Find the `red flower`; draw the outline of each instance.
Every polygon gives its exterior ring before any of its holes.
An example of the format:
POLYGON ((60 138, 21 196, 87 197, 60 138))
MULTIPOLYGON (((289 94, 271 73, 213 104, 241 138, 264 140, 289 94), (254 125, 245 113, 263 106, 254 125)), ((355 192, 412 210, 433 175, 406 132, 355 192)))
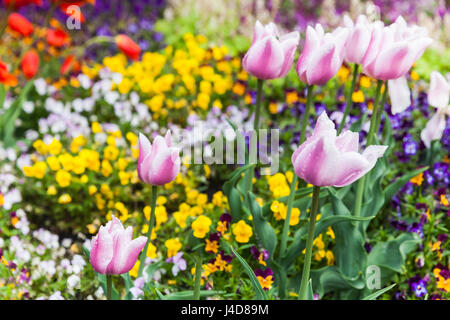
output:
POLYGON ((95 5, 95 0, 77 0, 79 1, 71 0, 52 0, 53 3, 56 3, 62 5, 75 5, 80 7, 87 3, 89 3, 93 5, 95 5))
POLYGON ((26 78, 29 79, 33 78, 37 72, 39 67, 39 57, 36 51, 34 50, 29 50, 24 56, 21 63, 21 68, 26 78))
POLYGON ((138 60, 139 58, 140 52, 141 50, 138 44, 135 43, 132 39, 125 35, 120 35, 116 36, 115 41, 119 49, 129 58, 133 60, 138 60))
POLYGON ((7 66, 4 62, 0 61, 0 83, 2 83, 8 86, 16 86, 17 84, 17 78, 13 75, 9 73, 7 66))
MULTIPOLYGON (((55 3, 59 4, 59 7, 61 11, 67 15, 71 15, 72 13, 70 10, 68 13, 67 9, 71 6, 74 5, 80 7, 84 6, 87 3, 91 3, 89 4, 95 5, 95 0, 77 0, 79 1, 73 0, 52 0, 53 3, 55 3)), ((85 22, 85 18, 81 11, 80 12, 80 22, 83 23, 85 22)))
POLYGON ((63 75, 67 74, 67 73, 72 71, 77 72, 80 70, 80 65, 73 55, 68 55, 61 66, 60 70, 60 74, 63 75))
POLYGON ((33 31, 33 24, 29 22, 26 18, 21 15, 17 13, 12 13, 8 18, 8 24, 11 29, 18 32, 24 36, 29 36, 33 31))
POLYGON ((57 47, 61 47, 65 45, 69 42, 70 38, 68 34, 62 30, 60 29, 56 29, 58 30, 49 30, 47 34, 47 43, 52 46, 57 47))
MULTIPOLYGON (((67 11, 68 8, 73 5, 77 5, 80 6, 80 4, 72 3, 64 3, 60 5, 60 10, 65 14, 69 16, 70 16, 74 13, 71 11, 67 11)), ((79 12, 80 18, 80 23, 84 23, 85 22, 85 18, 82 12, 81 11, 79 12)), ((83 2, 81 5, 84 4, 83 2)))
POLYGON ((16 10, 24 6, 31 4, 42 5, 42 0, 4 0, 5 7, 8 8, 12 5, 13 5, 13 9, 17 9, 16 10))

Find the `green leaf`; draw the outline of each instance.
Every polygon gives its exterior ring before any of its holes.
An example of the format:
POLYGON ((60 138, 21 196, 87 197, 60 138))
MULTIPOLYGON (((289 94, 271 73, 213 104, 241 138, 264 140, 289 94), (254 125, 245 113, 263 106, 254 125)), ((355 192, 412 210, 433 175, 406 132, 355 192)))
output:
MULTIPOLYGON (((182 291, 171 293, 165 296, 160 293, 161 292, 156 291, 159 296, 162 300, 192 300, 194 299, 193 292, 192 290, 185 290, 187 291, 182 291)), ((200 297, 205 297, 215 295, 220 295, 226 293, 226 291, 208 290, 200 290, 200 297)), ((156 287, 155 290, 157 290, 156 287)))
POLYGON ((2 84, 0 84, 0 109, 2 108, 4 103, 7 91, 4 85, 2 84))
POLYGON ((252 193, 249 194, 249 199, 251 207, 250 209, 253 219, 253 223, 254 227, 255 235, 259 243, 269 252, 270 258, 273 258, 277 244, 277 237, 274 229, 263 216, 261 207, 257 201, 255 195, 252 193))
POLYGON ((383 280, 388 280, 394 272, 398 273, 402 271, 402 267, 408 254, 414 250, 420 242, 417 234, 411 233, 404 233, 396 238, 385 242, 380 242, 375 245, 368 256, 368 265, 376 265, 383 268, 382 272, 383 280))
POLYGON ((156 288, 154 288, 154 289, 156 293, 160 299, 161 300, 166 300, 164 295, 156 288))
POLYGON ((134 287, 133 281, 132 280, 129 274, 130 273, 125 273, 120 275, 121 277, 124 281, 125 286, 126 290, 125 300, 130 300, 132 299, 132 295, 130 291, 131 288, 134 287))
MULTIPOLYGON (((288 248, 286 256, 282 260, 282 266, 289 267, 293 262, 301 253, 304 249, 306 244, 307 232, 307 226, 303 226, 302 228, 298 229, 294 236, 294 239, 292 243, 288 248)), ((335 216, 330 216, 322 218, 317 222, 315 230, 315 237, 326 231, 329 227, 343 222, 356 221, 367 221, 372 219, 375 217, 359 217, 340 215, 335 216)))
POLYGON ((351 279, 347 277, 341 272, 337 266, 327 266, 322 268, 311 271, 311 278, 313 283, 315 284, 314 287, 315 292, 319 294, 320 297, 329 292, 336 291, 347 291, 345 290, 357 291, 363 289, 365 285, 365 283, 362 277, 359 277, 355 279, 351 279))
MULTIPOLYGON (((355 228, 353 224, 347 221, 342 223, 337 224, 334 228, 335 236, 335 251, 336 263, 341 272, 348 278, 356 278, 362 274, 367 260, 367 254, 364 246, 365 240, 359 228, 355 228)), ((340 193, 331 188, 328 188, 333 209, 335 215, 340 215, 351 216, 350 212, 343 202, 340 193)))
POLYGON ((15 123, 20 114, 22 110, 22 106, 28 94, 34 83, 31 81, 26 84, 22 89, 19 95, 16 99, 11 105, 5 112, 0 119, 0 129, 1 137, 6 147, 14 145, 14 137, 15 123))
POLYGON ((268 300, 268 298, 265 292, 262 288, 254 272, 244 259, 242 258, 232 246, 228 245, 231 250, 241 264, 244 268, 245 271, 249 277, 252 284, 253 288, 255 291, 256 299, 261 300, 268 300))
POLYGON ((312 285, 312 279, 310 279, 308 283, 307 292, 307 300, 314 300, 314 297, 312 285))
POLYGON ((230 208, 230 213, 234 220, 241 220, 245 216, 242 208, 243 204, 241 198, 241 194, 236 187, 236 183, 241 177, 241 175, 251 167, 255 165, 249 164, 235 169, 229 176, 227 182, 224 183, 223 188, 224 193, 227 197, 230 208))
POLYGON ((374 300, 378 297, 391 289, 397 285, 395 284, 393 284, 389 286, 379 290, 363 298, 362 300, 374 300))
POLYGON ((243 203, 240 192, 235 188, 232 188, 228 194, 228 201, 230 209, 230 215, 232 216, 233 220, 238 221, 244 218, 245 216, 244 212, 242 209, 243 203))
POLYGON ((254 164, 247 164, 243 166, 236 169, 227 177, 226 178, 227 182, 231 180, 232 181, 231 183, 233 186, 236 182, 241 176, 241 174, 248 170, 250 167, 254 167, 254 164))

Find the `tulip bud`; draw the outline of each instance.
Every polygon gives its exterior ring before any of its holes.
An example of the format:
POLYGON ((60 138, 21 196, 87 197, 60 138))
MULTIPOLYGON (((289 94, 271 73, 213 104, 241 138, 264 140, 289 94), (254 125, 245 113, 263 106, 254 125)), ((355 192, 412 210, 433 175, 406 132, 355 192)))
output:
POLYGON ((335 75, 341 66, 343 61, 345 45, 349 31, 348 29, 339 27, 332 33, 325 33, 321 25, 317 24, 315 28, 308 26, 306 33, 305 45, 302 53, 299 58, 297 65, 297 72, 300 79, 309 85, 323 85, 335 75))
POLYGON ((349 131, 342 132, 338 137, 334 124, 328 117, 325 111, 318 118, 313 134, 294 152, 291 159, 296 174, 302 179, 315 186, 329 186, 342 187, 350 184, 362 177, 374 167, 377 159, 381 157, 388 146, 372 145, 366 148, 362 154, 358 154, 359 137, 358 133, 349 131))
POLYGON ((244 57, 242 63, 243 68, 252 75, 260 79, 273 79, 286 76, 292 65, 300 36, 298 32, 292 32, 278 38, 278 32, 276 27, 273 23, 263 26, 258 20, 255 25, 253 42, 250 48, 244 57))
POLYGON ((142 134, 139 135, 139 155, 137 167, 138 175, 142 182, 152 185, 164 185, 174 180, 180 171, 181 160, 179 156, 179 150, 171 145, 171 135, 169 130, 164 138, 158 135, 154 140, 152 146, 148 139, 142 134))
POLYGON ((8 86, 16 86, 18 81, 16 77, 8 71, 8 68, 6 64, 0 60, 0 83, 4 84, 8 86))
POLYGON ((141 236, 133 240, 133 232, 131 226, 125 229, 124 228, 120 220, 113 216, 112 220, 107 223, 106 226, 101 226, 98 233, 92 240, 92 248, 90 254, 90 263, 95 271, 102 274, 115 275, 126 273, 130 271, 136 263, 139 254, 145 246, 148 237, 141 236))
POLYGON ((24 56, 21 63, 21 67, 22 71, 27 79, 30 79, 34 77, 38 70, 39 66, 39 57, 36 51, 34 50, 29 50, 24 56))
POLYGON ((47 34, 47 43, 52 46, 57 47, 61 47, 65 45, 69 42, 70 38, 68 34, 62 30, 60 29, 56 29, 58 30, 49 30, 47 34))
POLYGON ((33 24, 26 19, 26 18, 21 15, 17 13, 12 13, 8 18, 8 24, 11 29, 18 32, 22 35, 24 36, 28 36, 32 34, 33 30, 33 24))
POLYGON ((121 35, 116 36, 115 41, 118 47, 126 56, 132 60, 138 60, 141 50, 138 44, 135 43, 132 39, 125 35, 121 34, 121 35))
POLYGON ((4 0, 5 6, 7 8, 11 8, 16 10, 24 6, 31 4, 35 4, 39 6, 42 5, 42 0, 4 0))
POLYGON ((62 64, 60 70, 60 74, 63 75, 67 74, 67 73, 72 71, 72 70, 76 72, 80 70, 80 64, 75 60, 75 56, 71 55, 68 55, 62 64))

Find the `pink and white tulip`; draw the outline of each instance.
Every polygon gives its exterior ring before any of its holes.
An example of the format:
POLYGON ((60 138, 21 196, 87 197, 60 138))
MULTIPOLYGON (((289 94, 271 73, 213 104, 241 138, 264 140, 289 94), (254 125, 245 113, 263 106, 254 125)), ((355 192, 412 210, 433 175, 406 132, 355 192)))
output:
POLYGON ((91 243, 92 247, 90 253, 90 263, 95 271, 102 274, 113 275, 117 275, 129 272, 136 263, 139 254, 145 246, 148 237, 141 236, 133 240, 133 234, 132 227, 124 228, 120 220, 113 216, 112 220, 107 223, 106 226, 101 226, 98 233, 93 239, 91 243))
POLYGON ((318 23, 315 28, 308 26, 306 32, 306 36, 305 45, 297 63, 297 72, 300 79, 309 85, 323 85, 337 73, 343 62, 345 46, 349 32, 348 28, 338 28, 331 33, 325 33, 323 27, 318 23))
POLYGON ((383 24, 380 20, 374 23, 370 23, 365 15, 360 15, 357 19, 355 24, 348 16, 344 16, 344 21, 345 27, 349 29, 349 35, 346 44, 344 54, 344 60, 348 63, 352 63, 361 64, 366 53, 369 47, 371 40, 372 32, 374 28, 377 24, 382 26, 383 24))
POLYGON ((313 133, 293 154, 291 158, 294 170, 298 177, 315 186, 329 186, 342 187, 350 184, 362 177, 374 167, 378 158, 382 157, 388 146, 376 145, 372 145, 366 148, 362 154, 358 153, 359 137, 358 133, 350 131, 346 131, 338 136, 334 124, 328 117, 326 112, 322 112, 318 119, 313 133))
POLYGON ((172 146, 171 135, 169 130, 164 138, 158 135, 154 140, 152 145, 146 136, 141 133, 139 135, 139 154, 137 168, 139 179, 145 183, 152 185, 164 185, 174 180, 180 171, 180 167, 181 161, 179 155, 179 149, 172 146))
POLYGON ((450 107, 449 102, 450 88, 450 84, 438 71, 433 71, 430 76, 430 86, 428 94, 428 100, 429 104, 437 109, 437 111, 429 121, 421 133, 421 138, 427 148, 431 147, 431 141, 441 139, 446 125, 446 115, 450 116, 450 107))
POLYGON ((363 72, 376 79, 381 80, 389 80, 396 79, 405 75, 416 61, 421 57, 425 50, 431 43, 432 39, 426 36, 426 29, 415 26, 408 27, 404 21, 400 16, 391 26, 384 27, 380 24, 375 25, 373 30, 370 45, 362 61, 363 67, 363 72))
POLYGON ((276 26, 272 22, 264 27, 258 20, 255 25, 253 42, 250 48, 244 57, 242 63, 244 69, 250 74, 257 78, 266 80, 278 78, 286 76, 292 66, 296 49, 298 45, 300 37, 299 32, 292 32, 280 37, 276 26))
POLYGON ((421 57, 425 50, 431 43, 432 39, 428 37, 426 29, 416 26, 407 26, 405 20, 400 16, 395 22, 388 26, 384 27, 380 24, 374 24, 370 43, 362 62, 364 73, 378 80, 388 80, 389 93, 392 105, 392 113, 395 114, 403 111, 411 104, 410 97, 410 91, 406 79, 403 78, 415 62, 421 57))

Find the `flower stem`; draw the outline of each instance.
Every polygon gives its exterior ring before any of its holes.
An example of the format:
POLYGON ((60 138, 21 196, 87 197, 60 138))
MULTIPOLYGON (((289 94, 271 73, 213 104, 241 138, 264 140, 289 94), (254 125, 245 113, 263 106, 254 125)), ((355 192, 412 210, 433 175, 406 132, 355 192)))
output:
POLYGON ((351 86, 347 94, 346 100, 346 104, 343 116, 340 124, 338 128, 337 133, 339 135, 345 126, 347 116, 348 116, 353 106, 352 94, 353 94, 355 88, 357 77, 358 79, 359 64, 354 64, 352 83, 351 81, 351 86))
POLYGON ((313 191, 312 203, 311 212, 309 220, 308 236, 306 246, 306 251, 303 269, 301 282, 299 294, 299 300, 306 300, 307 296, 307 288, 309 280, 310 270, 312 255, 314 237, 314 233, 316 221, 316 217, 318 210, 319 205, 319 201, 320 187, 314 186, 313 191))
MULTIPOLYGON (((298 178, 296 174, 294 173, 291 183, 290 188, 290 193, 288 198, 286 216, 284 223, 281 239, 280 251, 279 255, 280 259, 284 256, 286 249, 287 245, 287 241, 289 230, 290 224, 290 220, 294 197, 296 190, 298 178)), ((313 90, 313 86, 311 85, 307 87, 307 101, 305 107, 305 111, 301 126, 301 134, 299 144, 302 144, 306 138, 306 129, 311 108, 312 102, 313 90)))
POLYGON ((106 278, 107 286, 107 290, 106 294, 107 296, 107 300, 112 300, 112 275, 108 275, 107 273, 106 278))
POLYGON ((198 255, 197 258, 196 266, 194 283, 194 287, 193 296, 194 300, 200 300, 200 289, 201 279, 202 263, 202 259, 200 255, 198 255))
POLYGON ((379 131, 380 126, 381 122, 381 116, 384 110, 385 103, 387 98, 387 94, 388 90, 387 85, 387 81, 385 81, 384 84, 384 91, 381 100, 380 107, 377 113, 376 125, 375 129, 375 133, 376 135, 379 131))
POLYGON ((306 138, 306 129, 308 124, 309 116, 311 112, 313 87, 315 86, 313 85, 308 85, 307 90, 307 101, 305 107, 305 112, 302 120, 301 127, 301 131, 299 143, 300 144, 304 142, 306 138))
POLYGON ((263 81, 262 79, 258 79, 257 82, 257 98, 255 108, 254 126, 254 130, 257 131, 259 128, 259 123, 261 111, 261 99, 262 95, 263 81))
MULTIPOLYGON (((381 87, 383 83, 383 80, 378 80, 376 90, 375 100, 373 106, 373 111, 372 113, 370 127, 366 143, 366 147, 372 145, 373 141, 377 119, 378 107, 380 95, 381 87)), ((354 217, 360 217, 362 205, 363 198, 363 194, 366 177, 367 176, 363 176, 358 182, 356 194, 354 213, 354 217)))
MULTIPOLYGON (((257 98, 255 107, 254 118, 254 123, 253 127, 256 134, 258 134, 260 114, 261 114, 261 99, 262 95, 263 81, 262 79, 258 79, 257 82, 257 98)), ((254 168, 250 167, 244 177, 245 189, 246 190, 248 191, 247 194, 251 192, 252 192, 252 183, 254 175, 254 168)), ((248 156, 247 163, 250 163, 250 153, 251 155, 250 148, 252 147, 251 143, 251 139, 250 138, 249 145, 248 156)))
POLYGON ((157 195, 157 186, 152 185, 151 209, 151 211, 150 218, 148 224, 147 241, 145 246, 143 252, 141 252, 139 260, 140 262, 138 274, 138 278, 141 277, 145 264, 146 256, 149 244, 151 240, 152 230, 155 223, 155 211, 157 195))

